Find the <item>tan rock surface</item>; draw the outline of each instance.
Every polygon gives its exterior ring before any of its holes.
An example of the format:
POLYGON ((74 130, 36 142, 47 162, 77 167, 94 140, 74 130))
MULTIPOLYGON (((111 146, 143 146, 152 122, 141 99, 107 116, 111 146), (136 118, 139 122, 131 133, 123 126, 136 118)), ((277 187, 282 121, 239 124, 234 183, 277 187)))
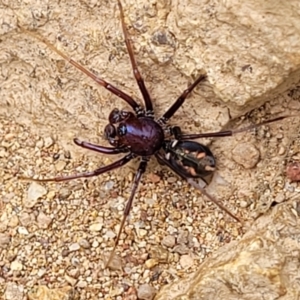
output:
POLYGON ((300 201, 298 196, 296 200, 275 207, 272 212, 258 219, 240 241, 231 243, 214 252, 200 267, 197 272, 173 284, 165 286, 157 295, 155 300, 198 300, 203 299, 208 300, 212 299, 217 300, 221 299, 240 300, 277 299, 283 300, 298 299, 300 288, 300 284, 298 280, 300 267, 299 259, 300 251, 300 201))

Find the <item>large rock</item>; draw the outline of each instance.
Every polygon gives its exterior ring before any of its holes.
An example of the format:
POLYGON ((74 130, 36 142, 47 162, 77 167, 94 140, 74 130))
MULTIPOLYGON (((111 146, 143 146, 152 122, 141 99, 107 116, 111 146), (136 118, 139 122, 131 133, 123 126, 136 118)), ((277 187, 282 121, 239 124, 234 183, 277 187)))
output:
POLYGON ((202 264, 197 272, 175 283, 163 287, 154 300, 197 300, 202 299, 209 300, 211 299, 216 300, 220 299, 241 300, 277 299, 284 300, 296 299, 300 289, 299 276, 300 264, 299 260, 300 250, 300 199, 295 201, 276 206, 271 213, 258 219, 240 241, 232 243, 218 250, 208 259, 202 264))

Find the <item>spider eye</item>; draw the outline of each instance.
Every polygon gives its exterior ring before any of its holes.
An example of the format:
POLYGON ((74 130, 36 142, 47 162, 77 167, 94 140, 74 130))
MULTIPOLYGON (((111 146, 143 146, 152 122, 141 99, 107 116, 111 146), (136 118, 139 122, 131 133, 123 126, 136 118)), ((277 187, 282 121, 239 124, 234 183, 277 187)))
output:
POLYGON ((118 128, 118 134, 119 136, 123 136, 126 135, 127 131, 127 128, 125 124, 120 124, 118 128))
POLYGON ((109 139, 117 137, 116 136, 116 130, 114 126, 110 124, 109 124, 105 127, 104 134, 105 138, 109 140, 109 139))
POLYGON ((115 124, 119 122, 120 122, 121 117, 120 119, 121 112, 120 114, 120 111, 116 108, 110 113, 109 118, 109 123, 111 124, 115 124))

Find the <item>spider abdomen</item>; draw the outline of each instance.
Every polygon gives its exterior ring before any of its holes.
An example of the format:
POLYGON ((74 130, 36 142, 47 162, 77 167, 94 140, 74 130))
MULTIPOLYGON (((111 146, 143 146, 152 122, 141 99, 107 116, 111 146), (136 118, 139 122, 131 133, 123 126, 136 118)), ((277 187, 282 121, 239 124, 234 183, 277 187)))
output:
POLYGON ((209 148, 199 143, 191 141, 178 141, 176 140, 169 143, 167 147, 167 152, 166 157, 176 169, 178 173, 187 178, 197 178, 207 176, 214 172, 215 168, 215 159, 212 153, 209 148))

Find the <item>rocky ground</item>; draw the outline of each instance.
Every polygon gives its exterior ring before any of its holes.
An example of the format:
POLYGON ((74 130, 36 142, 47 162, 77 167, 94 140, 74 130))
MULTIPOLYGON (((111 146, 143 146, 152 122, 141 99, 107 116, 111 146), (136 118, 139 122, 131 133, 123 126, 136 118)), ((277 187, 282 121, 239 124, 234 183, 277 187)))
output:
MULTIPOLYGON (((198 269, 201 263, 226 244, 240 239, 257 217, 268 212, 271 206, 288 200, 298 192, 298 185, 287 180, 285 175, 286 163, 299 159, 298 135, 300 102, 299 84, 295 83, 289 91, 270 96, 264 105, 251 112, 247 106, 230 109, 219 99, 215 100, 211 81, 215 74, 210 74, 208 81, 199 86, 174 117, 171 124, 179 124, 186 133, 205 132, 246 126, 281 115, 292 114, 296 117, 232 137, 202 140, 211 148, 217 159, 218 169, 207 190, 244 221, 243 228, 166 168, 160 166, 153 160, 141 182, 130 216, 120 242, 112 269, 105 269, 104 264, 112 248, 138 162, 130 163, 121 169, 87 180, 76 180, 64 183, 34 183, 21 180, 18 176, 52 177, 58 174, 70 174, 91 170, 113 161, 116 157, 100 155, 79 149, 71 142, 74 137, 104 145, 103 130, 109 113, 114 106, 122 109, 125 105, 68 64, 38 41, 14 28, 17 19, 26 27, 34 27, 71 56, 138 99, 140 98, 131 71, 117 17, 115 6, 105 3, 105 11, 95 6, 92 1, 80 2, 78 7, 53 3, 48 5, 8 6, 2 1, 1 12, 4 16, 0 56, 2 70, 0 118, 0 265, 0 295, 6 299, 41 299, 46 295, 78 299, 152 299, 158 290, 198 269), (89 12, 91 17, 87 18, 80 15, 84 11, 89 12)), ((179 36, 176 47, 172 44, 172 35, 163 34, 169 42, 161 48, 158 42, 152 39, 149 47, 146 27, 140 26, 140 14, 131 14, 136 32, 134 41, 140 67, 153 98, 156 113, 160 115, 203 69, 203 65, 189 57, 179 36)), ((244 70, 254 83, 268 76, 256 75, 255 71, 244 70)), ((186 31, 194 34, 190 43, 197 39, 196 31, 188 29, 194 22, 189 16, 186 31)), ((156 9, 167 15, 169 5, 156 9)), ((159 31, 155 31, 152 38, 159 37, 159 31)), ((281 78, 280 67, 275 73, 281 78)), ((156 26, 150 11, 148 16, 156 26)), ((205 12, 210 16, 213 7, 205 12)), ((156 18, 166 18, 157 14, 156 18)))
MULTIPOLYGON (((6 298, 10 300, 8 287, 13 286, 14 293, 19 293, 20 300, 30 293, 34 293, 32 289, 38 285, 54 289, 75 291, 80 294, 80 299, 94 299, 98 297, 106 299, 135 299, 136 294, 143 300, 143 293, 153 293, 162 286, 196 270, 201 263, 212 253, 225 244, 240 239, 247 227, 247 221, 244 228, 203 198, 200 194, 165 168, 152 163, 142 181, 130 217, 120 241, 113 270, 105 269, 104 263, 112 247, 114 239, 130 189, 135 167, 134 163, 119 170, 88 180, 75 180, 70 182, 39 184, 19 180, 17 175, 49 177, 58 174, 68 174, 94 169, 102 163, 108 163, 113 160, 88 153, 77 155, 65 149, 53 135, 41 136, 32 129, 7 118, 1 118, 1 237, 1 279, 2 293, 6 290, 6 298)), ((289 184, 285 176, 285 163, 299 152, 291 137, 296 137, 295 126, 300 120, 292 119, 286 122, 259 129, 257 134, 250 132, 237 137, 215 140, 211 147, 217 154, 219 169, 208 190, 243 220, 249 220, 249 224, 261 213, 266 212, 271 205, 289 198, 297 191, 297 184, 289 184), (254 168, 248 170, 243 167, 248 159, 234 149, 245 146, 256 148, 260 155, 254 168)), ((288 113, 296 113, 285 104, 282 110, 288 113)), ((263 109, 252 114, 266 113, 263 109)), ((291 100, 288 105, 296 105, 295 101, 291 100)))

